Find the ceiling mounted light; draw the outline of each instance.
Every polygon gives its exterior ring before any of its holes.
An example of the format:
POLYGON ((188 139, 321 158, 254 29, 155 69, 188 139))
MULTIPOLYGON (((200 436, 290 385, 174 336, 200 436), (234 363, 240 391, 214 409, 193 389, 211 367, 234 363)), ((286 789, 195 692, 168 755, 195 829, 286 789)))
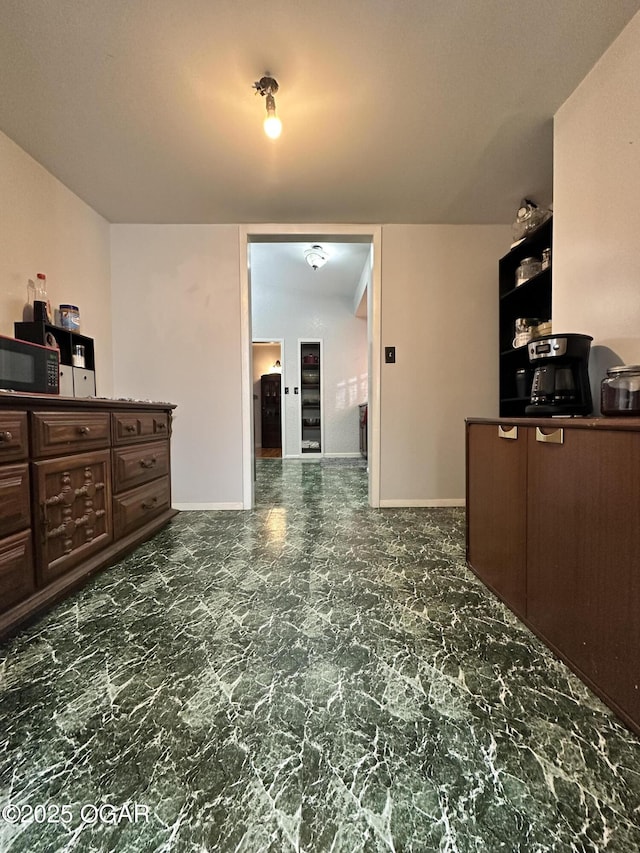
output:
POLYGON ((314 271, 323 266, 328 261, 329 257, 323 247, 317 244, 316 244, 305 250, 305 258, 308 264, 312 267, 314 271))
POLYGON ((259 94, 266 97, 266 106, 267 116, 264 122, 264 128, 266 135, 273 139, 279 138, 282 128, 281 120, 277 117, 276 112, 275 95, 279 88, 277 81, 267 73, 261 79, 253 84, 253 86, 259 94))

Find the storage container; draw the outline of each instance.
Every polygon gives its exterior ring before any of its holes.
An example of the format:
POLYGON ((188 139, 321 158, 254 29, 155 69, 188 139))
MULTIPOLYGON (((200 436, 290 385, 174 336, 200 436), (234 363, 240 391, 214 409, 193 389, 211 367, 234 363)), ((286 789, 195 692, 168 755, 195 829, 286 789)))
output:
POLYGON ((80 329, 80 321, 79 310, 77 306, 69 304, 62 304, 59 306, 60 326, 63 328, 72 331, 78 332, 80 329))
POLYGON ((601 382, 601 411, 603 415, 616 416, 625 415, 640 416, 640 365, 622 365, 607 369, 607 377, 601 382))

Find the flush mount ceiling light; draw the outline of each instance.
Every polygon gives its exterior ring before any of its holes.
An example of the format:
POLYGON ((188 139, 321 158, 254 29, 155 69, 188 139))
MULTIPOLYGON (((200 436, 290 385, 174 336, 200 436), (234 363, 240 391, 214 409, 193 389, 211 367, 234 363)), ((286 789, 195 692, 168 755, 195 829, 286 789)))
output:
POLYGON ((277 81, 267 73, 261 79, 253 84, 253 86, 259 94, 266 97, 266 106, 267 116, 264 122, 264 128, 266 135, 273 139, 279 138, 282 128, 282 124, 276 113, 275 95, 279 88, 277 81))
POLYGON ((329 257, 323 247, 317 244, 316 244, 305 250, 305 258, 308 264, 312 267, 314 271, 323 266, 328 261, 329 257))

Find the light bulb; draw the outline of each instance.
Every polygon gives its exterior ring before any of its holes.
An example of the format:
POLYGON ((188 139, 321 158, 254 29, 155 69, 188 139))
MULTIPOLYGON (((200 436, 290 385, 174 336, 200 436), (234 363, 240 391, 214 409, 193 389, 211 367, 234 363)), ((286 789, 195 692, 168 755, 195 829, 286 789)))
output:
POLYGON ((282 128, 281 120, 274 114, 270 114, 264 121, 264 130, 267 136, 272 139, 276 139, 280 137, 282 128))

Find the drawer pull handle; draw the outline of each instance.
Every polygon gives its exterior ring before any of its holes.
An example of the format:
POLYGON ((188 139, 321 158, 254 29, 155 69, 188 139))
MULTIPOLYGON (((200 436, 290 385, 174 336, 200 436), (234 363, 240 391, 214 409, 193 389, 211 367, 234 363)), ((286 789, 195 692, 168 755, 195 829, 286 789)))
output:
POLYGON ((166 424, 164 423, 158 423, 157 426, 158 431, 161 431, 165 429, 166 428, 166 424))
POLYGON ((500 425, 498 427, 498 434, 499 438, 506 439, 510 439, 517 440, 518 434, 518 427, 514 426, 504 427, 500 425))
POLYGON ((85 436, 89 435, 91 430, 88 426, 83 426, 78 428, 78 431, 80 435, 85 436))
POLYGON ((557 444, 563 444, 564 436, 564 430, 560 428, 549 433, 545 433, 538 427, 536 427, 536 441, 544 443, 557 444))
POLYGON ((152 457, 151 459, 140 459, 140 467, 147 469, 151 468, 155 465, 157 461, 156 457, 152 457))
POLYGON ((126 431, 130 433, 137 431, 135 426, 131 424, 127 424, 125 428, 126 431))
POLYGON ((13 437, 13 436, 11 432, 7 430, 8 431, 1 431, 0 434, 0 443, 7 442, 7 443, 11 441, 13 437))
POLYGON ((157 506, 158 499, 159 498, 155 497, 154 498, 148 501, 143 501, 142 504, 142 509, 144 510, 148 510, 152 509, 157 506))

